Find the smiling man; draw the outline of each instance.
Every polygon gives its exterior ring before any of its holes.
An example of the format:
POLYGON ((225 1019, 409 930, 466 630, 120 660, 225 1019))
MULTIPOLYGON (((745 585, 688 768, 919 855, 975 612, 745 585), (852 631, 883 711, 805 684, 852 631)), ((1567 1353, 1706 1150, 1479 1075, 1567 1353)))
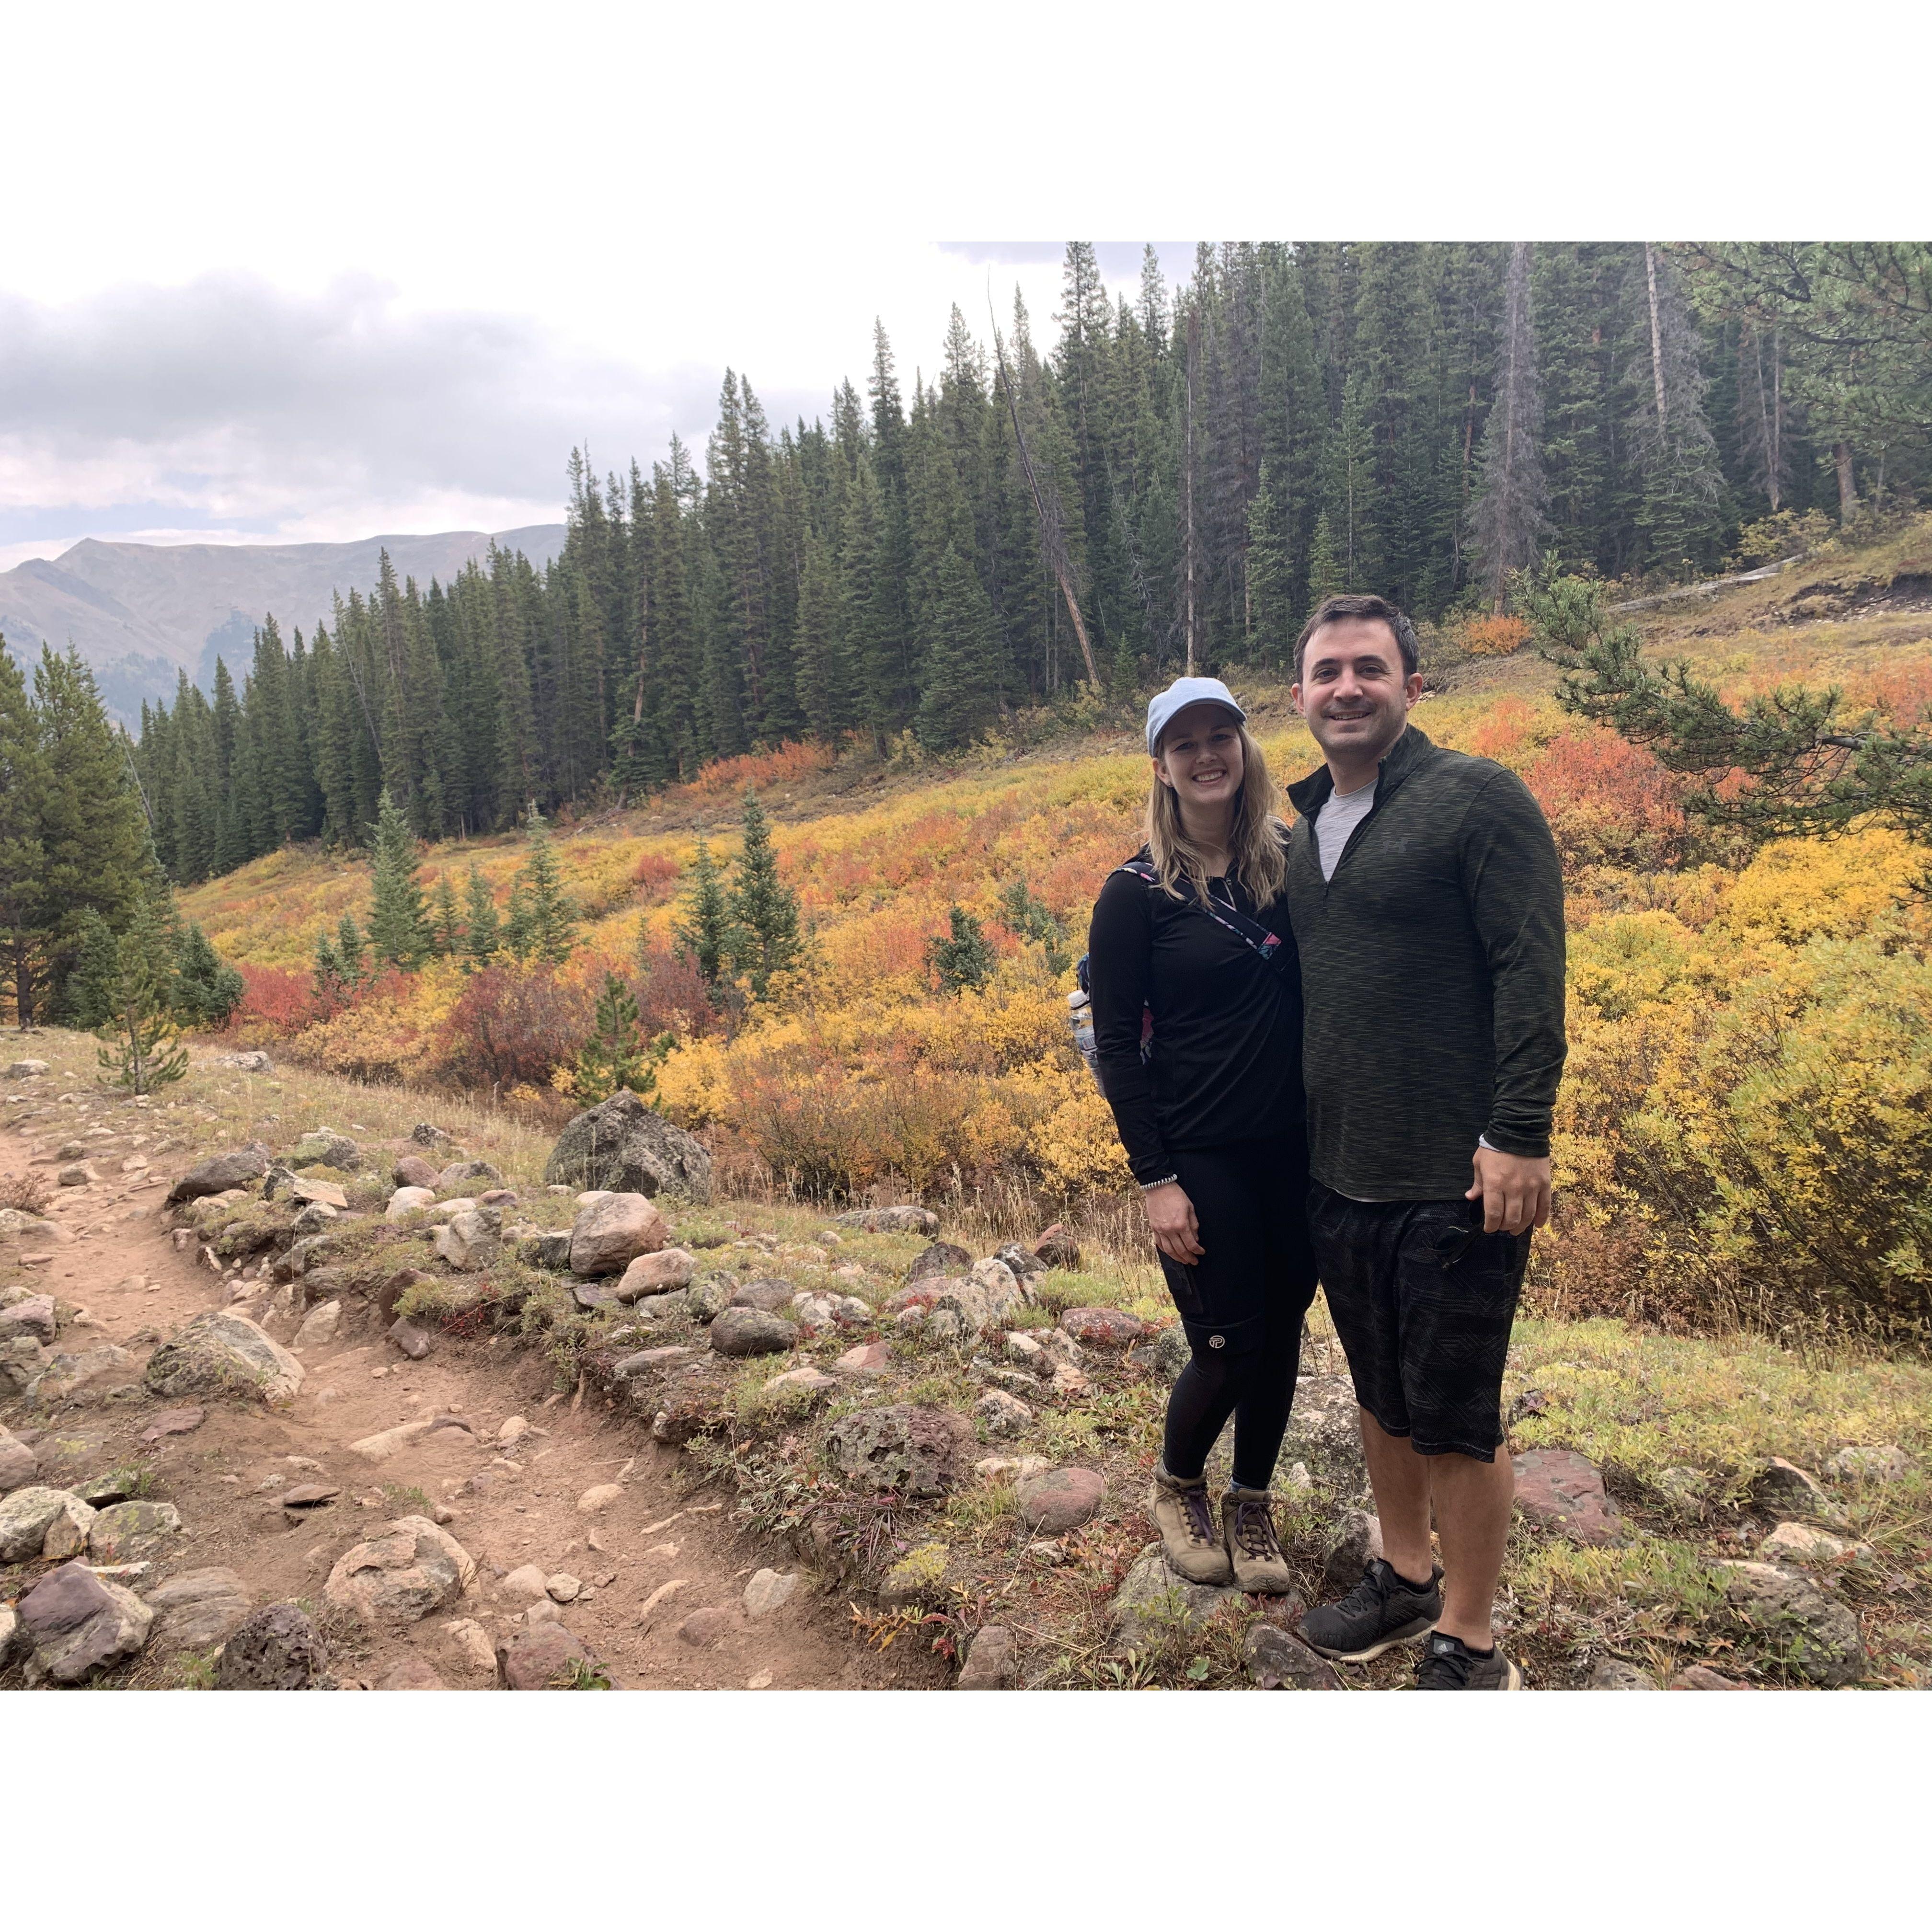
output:
POLYGON ((1438 748, 1408 722, 1422 688, 1414 626, 1394 604, 1376 596, 1327 599, 1298 641, 1295 698, 1326 762, 1288 793, 1300 815, 1291 840, 1287 891, 1303 971, 1310 1170, 1310 1227, 1325 1295, 1351 1368, 1384 1551, 1342 1600, 1310 1612, 1301 1634, 1324 1655, 1364 1660, 1400 1642, 1428 1638, 1418 1688, 1516 1689, 1521 1673, 1495 1642, 1491 1619, 1514 1490, 1499 1402, 1509 1338, 1533 1229, 1549 1217, 1551 1117, 1564 1053, 1563 900, 1559 861, 1546 820, 1522 782, 1502 765, 1438 748), (1430 1538, 1432 1513, 1443 1554, 1437 1568, 1430 1538))

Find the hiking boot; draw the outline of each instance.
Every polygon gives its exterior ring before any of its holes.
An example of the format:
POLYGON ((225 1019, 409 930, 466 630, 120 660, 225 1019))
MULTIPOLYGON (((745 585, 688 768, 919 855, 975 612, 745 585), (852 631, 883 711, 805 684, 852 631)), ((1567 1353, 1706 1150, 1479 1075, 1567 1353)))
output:
POLYGON ((1148 1511, 1160 1532, 1165 1560, 1176 1574, 1190 1582, 1223 1586, 1232 1580, 1232 1569, 1208 1496, 1204 1478, 1185 1484, 1168 1475, 1162 1466, 1156 1466, 1148 1511))
POLYGON ((1324 1656, 1341 1661, 1361 1662, 1372 1659, 1398 1643, 1414 1640, 1430 1633, 1442 1612, 1441 1570, 1436 1568, 1427 1588, 1418 1588, 1400 1576, 1384 1558, 1377 1558, 1366 1565, 1361 1580, 1339 1602, 1313 1609, 1301 1622, 1299 1633, 1303 1640, 1324 1656))
POLYGON ((1292 1576, 1282 1553, 1272 1520, 1270 1498, 1268 1491, 1232 1486, 1221 1503, 1222 1527, 1236 1588, 1245 1592, 1285 1594, 1292 1588, 1292 1576))
POLYGON ((1430 1636, 1427 1652, 1418 1667, 1416 1690, 1520 1690, 1522 1682, 1520 1669, 1496 1646, 1486 1655, 1472 1651, 1460 1640, 1437 1631, 1430 1636))

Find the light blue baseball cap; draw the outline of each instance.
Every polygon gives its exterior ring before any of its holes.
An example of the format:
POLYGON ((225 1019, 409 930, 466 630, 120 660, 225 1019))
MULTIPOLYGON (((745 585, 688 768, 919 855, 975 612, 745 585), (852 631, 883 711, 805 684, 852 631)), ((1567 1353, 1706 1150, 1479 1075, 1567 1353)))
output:
POLYGON ((1161 734, 1174 716, 1190 705, 1204 702, 1214 703, 1231 712, 1238 721, 1245 722, 1246 713, 1224 682, 1216 678, 1184 676, 1150 700, 1147 713, 1146 741, 1150 755, 1156 754, 1161 734))

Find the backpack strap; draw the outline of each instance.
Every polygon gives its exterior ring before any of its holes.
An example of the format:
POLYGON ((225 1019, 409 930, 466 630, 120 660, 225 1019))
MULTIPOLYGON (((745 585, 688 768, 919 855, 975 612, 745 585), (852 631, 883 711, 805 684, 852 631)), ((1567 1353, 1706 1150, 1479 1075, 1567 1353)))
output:
MULTIPOLYGON (((1242 940, 1264 962, 1280 971, 1285 956, 1280 937, 1234 908, 1221 904, 1210 896, 1204 901, 1189 890, 1186 902, 1242 940)), ((1115 868, 1133 875, 1152 886, 1160 886, 1159 874, 1150 862, 1136 857, 1115 868)))

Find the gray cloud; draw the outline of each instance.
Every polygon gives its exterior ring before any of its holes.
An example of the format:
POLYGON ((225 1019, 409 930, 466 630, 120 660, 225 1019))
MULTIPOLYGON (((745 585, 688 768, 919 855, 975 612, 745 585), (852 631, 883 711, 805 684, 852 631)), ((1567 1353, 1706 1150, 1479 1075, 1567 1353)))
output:
MULTIPOLYGON (((536 322, 500 314, 407 312, 382 284, 344 278, 317 296, 289 293, 254 278, 222 274, 172 290, 125 286, 60 308, 0 295, 0 536, 46 524, 55 506, 98 509, 118 504, 171 505, 262 528, 413 502, 555 506, 568 449, 586 441, 600 469, 661 456, 674 430, 702 451, 722 371, 688 364, 655 373, 568 350, 536 322)), ((776 393, 762 397, 775 423, 823 409, 824 398, 776 393)))

